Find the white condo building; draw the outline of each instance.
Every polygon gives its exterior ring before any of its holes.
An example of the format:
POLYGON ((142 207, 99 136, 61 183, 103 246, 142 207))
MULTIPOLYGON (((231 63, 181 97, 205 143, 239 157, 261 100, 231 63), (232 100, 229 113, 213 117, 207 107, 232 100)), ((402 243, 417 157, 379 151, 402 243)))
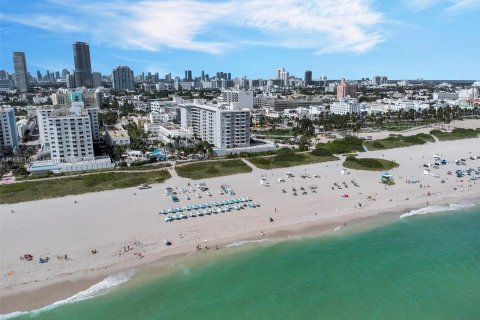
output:
POLYGON ((77 161, 83 158, 94 159, 93 144, 99 142, 100 138, 98 114, 99 110, 97 106, 84 106, 83 92, 69 92, 68 97, 64 99, 60 94, 58 97, 62 97, 60 101, 66 101, 68 104, 41 107, 37 109, 37 114, 41 145, 44 152, 49 152, 52 160, 73 161, 77 161))
POLYGON ((51 152, 51 158, 54 160, 63 160, 68 161, 80 159, 93 159, 94 157, 92 133, 90 117, 85 109, 72 106, 71 108, 65 107, 55 110, 51 113, 48 119, 50 148, 51 152))
POLYGON ((242 148, 250 146, 250 110, 246 109, 239 109, 200 104, 195 102, 192 104, 184 104, 180 105, 181 111, 181 127, 187 130, 191 130, 196 137, 208 142, 220 149, 242 148))
POLYGON ((42 106, 37 109, 37 122, 39 129, 40 138, 40 142, 42 149, 47 145, 49 145, 49 132, 48 119, 50 115, 54 110, 54 106, 42 106))
POLYGON ((252 110, 253 108, 253 91, 237 90, 223 90, 222 93, 223 101, 230 104, 237 106, 242 109, 247 109, 252 110))
POLYGON ((332 114, 345 115, 348 113, 351 114, 360 112, 360 104, 359 104, 357 99, 346 98, 342 98, 344 99, 341 99, 337 102, 333 102, 331 106, 330 107, 330 111, 332 114))
POLYGON ((11 107, 5 108, 0 108, 0 151, 11 151, 15 152, 19 147, 19 143, 16 123, 15 118, 15 109, 11 107))

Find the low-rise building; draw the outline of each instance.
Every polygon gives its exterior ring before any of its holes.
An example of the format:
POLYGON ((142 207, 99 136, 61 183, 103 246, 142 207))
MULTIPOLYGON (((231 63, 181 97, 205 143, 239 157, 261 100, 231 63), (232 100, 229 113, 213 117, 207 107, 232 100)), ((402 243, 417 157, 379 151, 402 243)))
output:
POLYGON ((174 124, 170 123, 159 124, 151 123, 144 123, 144 131, 149 133, 149 140, 153 141, 157 140, 161 141, 165 143, 172 143, 178 140, 190 140, 194 137, 192 129, 186 129, 174 124))
POLYGON ((17 130, 20 140, 22 140, 27 137, 27 136, 32 134, 36 127, 35 122, 27 119, 21 119, 16 123, 17 127, 17 130))
POLYGON ((337 102, 333 102, 330 107, 330 110, 332 114, 343 115, 357 113, 361 112, 360 111, 360 104, 359 104, 357 99, 343 98, 337 102))
POLYGON ((440 91, 438 91, 433 93, 433 100, 438 100, 442 101, 447 100, 457 100, 458 98, 458 93, 452 92, 440 91))
POLYGON ((118 145, 129 145, 130 143, 130 138, 127 130, 116 128, 106 128, 105 131, 105 141, 108 145, 112 147, 118 145))

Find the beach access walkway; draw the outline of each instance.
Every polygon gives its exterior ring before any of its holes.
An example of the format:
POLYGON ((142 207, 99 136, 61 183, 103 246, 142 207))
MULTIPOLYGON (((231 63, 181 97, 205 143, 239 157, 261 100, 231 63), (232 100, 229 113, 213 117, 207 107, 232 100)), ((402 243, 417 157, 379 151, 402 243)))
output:
POLYGON ((252 169, 252 172, 262 171, 266 171, 262 169, 260 169, 251 163, 251 162, 244 158, 240 158, 242 161, 252 169))

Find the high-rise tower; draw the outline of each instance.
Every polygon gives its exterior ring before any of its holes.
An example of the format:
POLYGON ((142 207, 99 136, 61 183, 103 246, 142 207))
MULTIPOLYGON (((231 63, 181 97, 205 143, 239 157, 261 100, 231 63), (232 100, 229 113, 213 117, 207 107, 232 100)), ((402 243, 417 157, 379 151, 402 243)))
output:
POLYGON ((19 92, 24 93, 28 91, 28 75, 26 66, 26 62, 25 53, 23 52, 14 52, 13 55, 13 59, 15 74, 15 79, 16 85, 19 91, 19 92))
POLYGON ((89 45, 83 42, 75 42, 73 45, 74 60, 75 72, 75 81, 76 87, 85 87, 89 88, 93 87, 92 73, 90 56, 89 45))

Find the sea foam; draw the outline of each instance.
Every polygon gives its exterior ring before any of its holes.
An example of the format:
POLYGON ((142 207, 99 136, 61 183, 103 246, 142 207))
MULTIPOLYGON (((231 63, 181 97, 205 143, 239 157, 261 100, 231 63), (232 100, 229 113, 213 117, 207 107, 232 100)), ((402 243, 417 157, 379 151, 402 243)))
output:
POLYGON ((442 205, 430 206, 413 210, 401 215, 400 219, 412 216, 429 214, 438 212, 451 211, 467 208, 475 206, 474 205, 474 204, 470 202, 464 201, 463 202, 446 205, 440 206, 442 205))
POLYGON ((237 247, 252 243, 260 243, 268 241, 268 239, 261 239, 259 240, 243 240, 232 243, 225 246, 225 248, 233 247, 237 247))
POLYGON ((135 274, 136 270, 132 269, 108 277, 85 290, 78 293, 66 299, 55 302, 52 304, 35 310, 29 311, 19 311, 11 313, 4 315, 0 315, 0 320, 11 319, 23 315, 30 314, 33 316, 36 314, 67 304, 89 299, 105 294, 113 288, 122 284, 126 282, 135 274))

